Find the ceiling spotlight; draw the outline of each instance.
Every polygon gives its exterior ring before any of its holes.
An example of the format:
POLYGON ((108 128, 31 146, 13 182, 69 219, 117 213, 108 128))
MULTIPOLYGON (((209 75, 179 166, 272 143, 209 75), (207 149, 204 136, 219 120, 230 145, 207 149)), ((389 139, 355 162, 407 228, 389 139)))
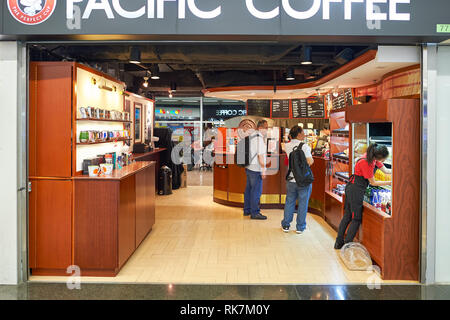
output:
POLYGON ((138 64, 141 63, 141 52, 139 48, 139 47, 134 46, 131 48, 130 59, 130 63, 138 64))
POLYGON ((151 79, 158 80, 160 79, 159 70, 159 66, 156 64, 152 66, 151 71, 151 79))
POLYGON ((333 91, 333 93, 332 93, 335 98, 337 98, 339 95, 339 86, 336 86, 333 91))
POLYGON ((286 81, 287 79, 287 81, 291 81, 295 80, 295 73, 294 68, 290 67, 289 67, 287 71, 286 81))
POLYGON ((176 92, 177 90, 177 86, 176 82, 172 82, 171 85, 171 92, 176 92))
POLYGON ((144 77, 144 81, 143 85, 146 89, 148 87, 149 83, 148 84, 149 77, 145 76, 147 77, 144 77))
POLYGON ((311 65, 312 63, 312 57, 311 59, 312 52, 312 48, 309 46, 303 46, 302 49, 301 64, 304 65, 311 65))

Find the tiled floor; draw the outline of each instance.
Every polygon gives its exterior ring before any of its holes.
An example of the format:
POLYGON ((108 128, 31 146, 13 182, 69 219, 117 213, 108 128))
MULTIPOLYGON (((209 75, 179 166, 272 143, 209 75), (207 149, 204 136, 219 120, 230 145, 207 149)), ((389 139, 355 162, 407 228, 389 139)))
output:
POLYGON ((211 171, 207 171, 195 169, 196 170, 188 171, 187 174, 187 185, 190 186, 213 186, 213 172, 211 171))
POLYGON ((390 285, 384 285, 378 290, 371 290, 364 286, 353 285, 345 286, 310 286, 306 285, 298 286, 287 286, 279 285, 275 286, 247 285, 167 285, 129 284, 81 284, 80 290, 69 290, 65 284, 28 283, 17 286, 0 286, 0 300, 450 300, 450 286, 390 285))
MULTIPOLYGON (((280 231, 280 222, 282 218, 282 210, 266 210, 268 221, 255 221, 242 216, 242 209, 223 206, 212 202, 212 188, 208 186, 192 186, 183 189, 175 190, 173 195, 157 197, 156 222, 153 230, 133 255, 116 278, 105 278, 83 277, 82 282, 147 283, 207 284, 365 284, 369 280, 380 281, 372 272, 347 270, 333 248, 335 233, 321 218, 310 214, 307 219, 308 229, 304 234, 298 235, 293 231, 287 234, 280 231)), ((65 277, 31 277, 31 281, 66 281, 65 277)))

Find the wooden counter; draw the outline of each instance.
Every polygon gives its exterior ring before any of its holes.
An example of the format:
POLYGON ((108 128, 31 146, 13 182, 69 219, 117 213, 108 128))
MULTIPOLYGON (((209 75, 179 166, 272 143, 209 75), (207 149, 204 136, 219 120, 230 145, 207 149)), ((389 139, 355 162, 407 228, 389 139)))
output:
POLYGON ((155 162, 137 162, 116 172, 110 177, 91 178, 87 177, 76 178, 74 184, 75 213, 74 218, 74 264, 80 267, 84 276, 115 276, 154 226, 155 218, 155 162))
POLYGON ((71 265, 79 265, 83 276, 116 276, 120 269, 151 230, 155 221, 155 162, 137 162, 118 170, 114 170, 113 176, 98 177, 78 176, 67 179, 33 179, 33 191, 30 195, 30 267, 32 275, 66 275, 66 268, 71 265))
MULTIPOLYGON (((229 162, 234 159, 232 155, 225 153, 216 153, 216 161, 214 165, 214 201, 218 203, 230 206, 243 207, 244 201, 244 195, 246 184, 246 178, 245 169, 235 164, 226 164, 227 157, 229 162)), ((268 175, 263 181, 263 192, 261 198, 261 207, 266 209, 275 208, 284 208, 286 196, 286 176, 288 168, 284 163, 287 155, 284 153, 280 155, 274 154, 269 157, 275 165, 272 170, 273 174, 268 175)), ((325 180, 326 160, 322 158, 314 157, 315 162, 311 168, 315 177, 312 194, 310 200, 310 212, 323 216, 325 204, 325 180)))
POLYGON ((155 149, 149 152, 143 153, 134 153, 133 156, 136 161, 155 161, 155 184, 157 187, 158 183, 158 173, 161 165, 160 156, 161 158, 161 153, 166 151, 168 149, 164 148, 155 148, 155 149))

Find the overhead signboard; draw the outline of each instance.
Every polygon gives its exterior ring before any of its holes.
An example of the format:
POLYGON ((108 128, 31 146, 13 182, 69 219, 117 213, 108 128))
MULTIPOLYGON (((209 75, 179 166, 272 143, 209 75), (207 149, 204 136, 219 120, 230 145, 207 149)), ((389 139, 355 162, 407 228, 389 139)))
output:
POLYGON ((248 35, 351 36, 386 36, 443 37, 450 33, 446 27, 450 22, 450 0, 302 0, 137 0, 133 1, 117 0, 2 0, 0 31, 5 35, 101 35, 105 34, 118 35, 248 35))

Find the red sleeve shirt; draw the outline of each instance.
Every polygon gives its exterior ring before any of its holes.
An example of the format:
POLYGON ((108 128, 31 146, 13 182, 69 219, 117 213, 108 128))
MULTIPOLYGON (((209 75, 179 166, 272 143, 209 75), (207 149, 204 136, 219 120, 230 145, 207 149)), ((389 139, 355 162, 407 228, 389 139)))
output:
POLYGON ((362 159, 357 162, 355 166, 355 175, 361 176, 365 178, 365 179, 369 179, 373 178, 375 169, 375 165, 377 168, 381 168, 385 165, 381 162, 376 160, 371 164, 370 165, 366 159, 366 155, 364 155, 362 159))

